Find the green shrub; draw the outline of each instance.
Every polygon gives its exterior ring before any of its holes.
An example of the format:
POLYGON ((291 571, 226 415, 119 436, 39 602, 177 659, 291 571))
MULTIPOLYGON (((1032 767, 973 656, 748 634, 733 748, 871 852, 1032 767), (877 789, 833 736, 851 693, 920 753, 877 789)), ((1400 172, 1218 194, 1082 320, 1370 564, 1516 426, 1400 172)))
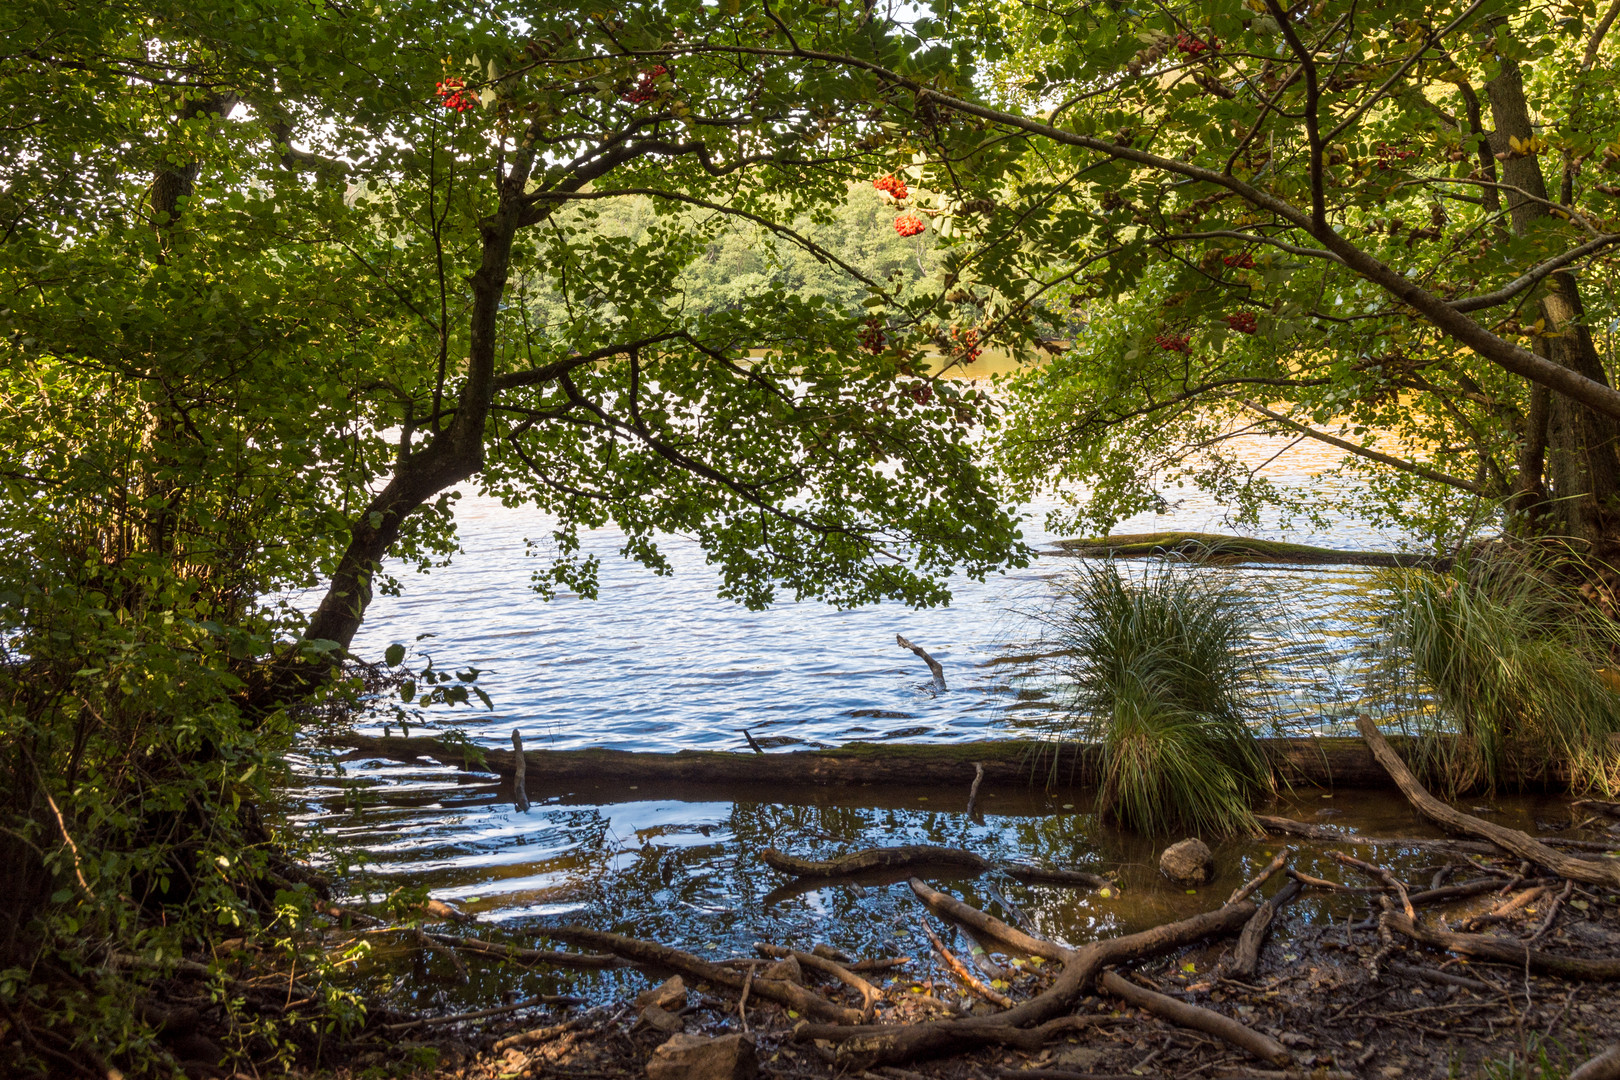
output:
POLYGON ((1252 601, 1208 574, 1168 564, 1151 564, 1139 581, 1127 581, 1113 563, 1088 566, 1075 577, 1050 621, 1060 644, 1069 655, 1074 694, 1067 734, 1102 745, 1103 763, 1097 810, 1105 819, 1151 833, 1185 829, 1217 835, 1256 830, 1250 804, 1273 789, 1269 767, 1254 738, 1253 724, 1275 715, 1270 700, 1260 613, 1252 601))
POLYGON ((1620 627, 1584 601, 1554 569, 1500 548, 1488 555, 1472 557, 1446 575, 1416 570, 1389 571, 1381 576, 1388 595, 1380 616, 1383 639, 1374 692, 1424 739, 1420 765, 1430 779, 1454 793, 1477 787, 1498 788, 1511 773, 1528 779, 1565 766, 1573 786, 1613 794, 1620 789, 1620 762, 1609 741, 1620 729, 1620 697, 1604 675, 1620 648, 1620 627))

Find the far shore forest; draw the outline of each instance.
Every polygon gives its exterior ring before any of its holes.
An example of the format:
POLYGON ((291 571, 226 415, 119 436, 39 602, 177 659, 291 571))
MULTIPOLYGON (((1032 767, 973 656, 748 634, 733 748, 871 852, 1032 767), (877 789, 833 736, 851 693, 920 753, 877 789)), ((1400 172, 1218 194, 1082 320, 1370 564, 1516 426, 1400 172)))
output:
MULTIPOLYGON (((1172 1076, 1620 1077, 1620 871, 1609 826, 1620 810, 1620 0, 1202 0, 1150 3, 508 0, 132 0, 120 4, 22 1, 0 16, 0 544, 0 1073, 15 1077, 548 1076, 666 1080, 1172 1076), (926 932, 914 958, 852 957, 825 942, 762 942, 755 957, 710 956, 558 919, 485 926, 405 882, 378 904, 350 890, 350 852, 285 817, 291 754, 314 745, 493 768, 519 805, 531 757, 457 737, 456 718, 495 703, 479 670, 353 648, 374 599, 459 557, 456 502, 477 494, 547 523, 534 589, 595 597, 599 564, 583 538, 612 527, 629 561, 666 573, 668 536, 697 544, 735 605, 948 605, 951 583, 1031 565, 1020 506, 1055 505, 1045 529, 1077 540, 1044 625, 1068 698, 1045 744, 1070 774, 1017 766, 1104 826, 1168 848, 1152 888, 1196 896, 1240 857, 1270 859, 1227 899, 1136 935, 1050 941, 1001 900, 978 906, 946 890, 979 878, 1061 890, 1070 906, 1120 889, 1121 875, 893 843, 862 851, 786 835, 761 870, 828 888, 908 888, 926 932), (1267 515, 1364 520, 1413 538, 1414 552, 1375 571, 1362 706, 1318 757, 1285 739, 1271 664, 1292 643, 1221 568, 1250 557, 1291 565, 1322 554, 1222 537, 1107 537, 1181 488, 1209 496, 1245 536, 1267 515), (461 969, 658 972, 640 996, 551 994, 435 1016, 347 980, 376 942, 461 969), (1398 792, 1413 813, 1412 835, 1368 837, 1277 813, 1296 788, 1350 776, 1398 792), (1275 484, 1252 439, 1315 446, 1346 484, 1275 484), (431 748, 353 734, 394 702, 439 718, 431 748), (1523 791, 1559 800, 1555 816, 1508 827, 1477 808, 1523 791), (1331 882, 1289 860, 1312 844, 1341 876, 1331 882), (993 381, 954 378, 988 353, 1005 360, 993 381), (1290 914, 1355 903, 1343 926, 1290 914)), ((936 777, 973 820, 990 750, 936 777)), ((806 782, 849 785, 882 761, 807 756, 806 782)))

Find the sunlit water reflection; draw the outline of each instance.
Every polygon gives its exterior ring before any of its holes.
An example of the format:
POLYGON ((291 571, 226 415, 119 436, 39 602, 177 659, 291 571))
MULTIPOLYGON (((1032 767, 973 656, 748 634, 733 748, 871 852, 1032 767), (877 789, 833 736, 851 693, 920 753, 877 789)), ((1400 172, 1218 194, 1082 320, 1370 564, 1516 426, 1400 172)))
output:
MULTIPOLYGON (((471 497, 457 509, 465 554, 427 577, 405 572, 403 596, 378 598, 355 649, 378 657, 391 642, 405 642, 443 666, 477 666, 496 707, 419 718, 428 727, 454 721, 476 743, 502 746, 517 727, 530 747, 743 750, 742 728, 773 750, 887 739, 942 742, 1026 735, 1061 722, 1064 684, 1042 652, 1042 618, 1073 561, 1053 556, 984 582, 956 581, 952 606, 920 612, 889 603, 847 612, 805 603, 754 613, 715 598, 715 577, 695 545, 676 537, 665 540, 674 575, 662 578, 617 557, 621 538, 609 529, 590 535, 588 549, 602 556, 601 598, 540 600, 527 586, 537 562, 525 555, 525 539, 549 534, 544 519, 471 497), (898 633, 924 646, 944 665, 950 689, 938 694, 919 660, 894 644, 898 633)), ((343 842, 366 866, 371 888, 418 884, 518 936, 539 920, 580 921, 706 952, 745 949, 755 940, 835 943, 855 953, 915 952, 915 907, 903 885, 770 897, 781 879, 756 861, 761 846, 822 855, 874 844, 936 843, 1121 874, 1127 890, 1113 900, 988 878, 962 885, 963 895, 997 910, 1016 904, 1040 931, 1071 941, 1156 922, 1224 897, 1266 849, 1240 845, 1223 860, 1223 877, 1207 894, 1191 898, 1161 885, 1152 871, 1153 843, 1100 829, 1091 815, 1030 792, 988 807, 984 824, 974 824, 934 791, 832 790, 785 805, 773 794, 665 792, 655 799, 633 789, 579 791, 518 813, 492 779, 427 765, 351 761, 340 778, 305 761, 305 786, 290 793, 300 822, 343 842)), ((1353 567, 1258 568, 1209 570, 1245 587, 1276 613, 1282 670, 1299 728, 1333 727, 1352 714, 1364 679, 1371 572, 1353 567)), ((1393 549, 1407 540, 1345 519, 1325 533, 1280 530, 1274 518, 1257 535, 1347 549, 1393 549)), ((1224 530, 1219 507, 1190 495, 1172 512, 1123 522, 1118 531, 1224 530)), ((1332 459, 1300 446, 1267 467, 1276 484, 1313 484, 1332 459)), ((482 984, 429 979, 403 980, 412 993, 478 1001, 482 984)), ((1045 506, 1032 506, 1025 535, 1038 548, 1055 540, 1041 529, 1045 506)), ((383 964, 370 978, 398 978, 399 967, 383 964)))

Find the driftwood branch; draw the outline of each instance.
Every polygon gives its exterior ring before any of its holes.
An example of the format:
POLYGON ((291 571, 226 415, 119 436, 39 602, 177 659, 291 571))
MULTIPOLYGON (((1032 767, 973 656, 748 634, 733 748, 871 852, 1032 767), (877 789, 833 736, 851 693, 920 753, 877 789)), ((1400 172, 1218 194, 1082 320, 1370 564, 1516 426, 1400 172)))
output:
POLYGON ((627 966, 627 962, 616 955, 601 953, 577 953, 549 950, 527 949, 493 943, 474 938, 467 938, 430 932, 426 935, 437 943, 467 952, 524 966, 539 964, 582 969, 607 969, 627 966))
POLYGON ((897 635, 897 645, 911 651, 920 658, 929 666, 938 689, 942 691, 947 689, 946 682, 942 666, 926 651, 921 647, 911 642, 902 636, 897 635))
POLYGON ((1099 989, 1128 1003, 1180 1026, 1210 1034, 1267 1062, 1284 1067, 1292 1063, 1292 1053, 1276 1040, 1218 1012, 1200 1007, 1136 985, 1110 969, 1102 973, 1098 980, 1099 989))
POLYGON ((1263 870, 1248 882, 1233 892, 1226 901, 1229 905, 1246 899, 1284 866, 1291 852, 1289 848, 1283 848, 1270 862, 1263 870))
POLYGON ((1522 858, 1542 866, 1565 878, 1609 888, 1620 888, 1620 860, 1609 858, 1583 859, 1558 852, 1525 833, 1463 813, 1431 795, 1412 774, 1381 733, 1368 715, 1360 715, 1357 720, 1357 727, 1377 760, 1420 814, 1449 831, 1485 839, 1522 858))

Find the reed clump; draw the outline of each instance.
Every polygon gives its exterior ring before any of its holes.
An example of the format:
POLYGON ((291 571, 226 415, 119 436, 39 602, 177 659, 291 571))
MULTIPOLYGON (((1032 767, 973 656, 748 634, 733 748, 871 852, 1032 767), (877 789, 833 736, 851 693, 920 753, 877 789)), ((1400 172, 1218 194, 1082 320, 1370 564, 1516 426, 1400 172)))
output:
POLYGON ((1252 600, 1211 576, 1170 564, 1150 565, 1139 578, 1126 579, 1114 563, 1101 563, 1079 570, 1050 621, 1059 644, 1071 658, 1067 672, 1075 689, 1067 735, 1102 744, 1103 766, 1097 808, 1101 818, 1145 832, 1166 833, 1180 829, 1216 836, 1257 831, 1250 806, 1274 787, 1270 769, 1254 737, 1254 727, 1270 710, 1261 617, 1252 600))
POLYGON ((1581 598, 1556 567, 1506 548, 1472 557, 1445 574, 1399 569, 1381 574, 1387 597, 1379 614, 1383 645, 1376 694, 1393 704, 1396 714, 1422 739, 1420 765, 1432 783, 1453 794, 1472 789, 1499 789, 1509 778, 1532 779, 1565 768, 1571 787, 1614 795, 1620 788, 1620 760, 1611 741, 1620 730, 1620 700, 1613 671, 1620 652, 1620 626, 1581 598))

